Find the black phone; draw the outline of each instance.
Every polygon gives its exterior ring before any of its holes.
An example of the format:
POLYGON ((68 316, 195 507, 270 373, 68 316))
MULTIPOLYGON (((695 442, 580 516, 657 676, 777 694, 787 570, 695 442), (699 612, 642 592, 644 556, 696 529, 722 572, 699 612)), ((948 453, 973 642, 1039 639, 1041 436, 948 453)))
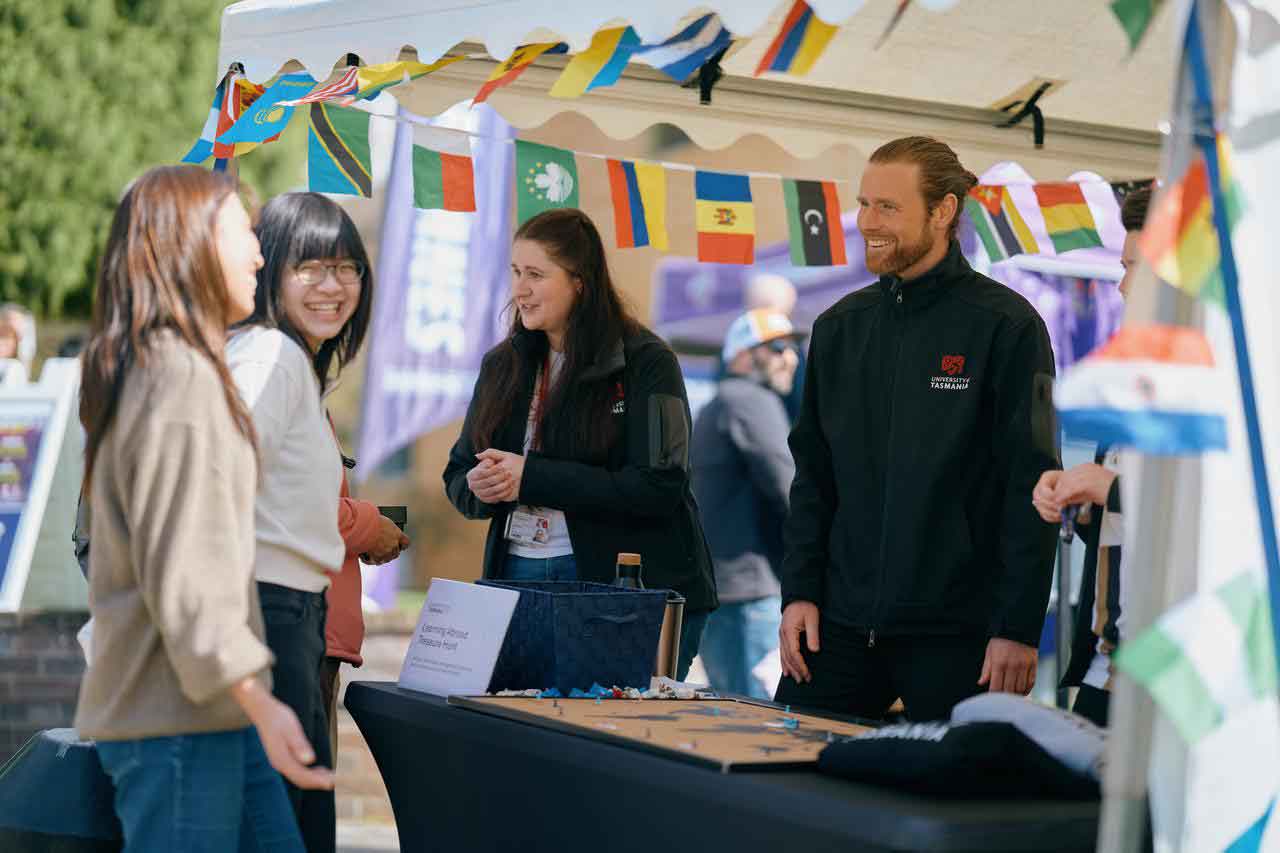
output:
POLYGON ((404 532, 407 521, 407 506, 378 506, 377 508, 380 514, 392 521, 404 532))

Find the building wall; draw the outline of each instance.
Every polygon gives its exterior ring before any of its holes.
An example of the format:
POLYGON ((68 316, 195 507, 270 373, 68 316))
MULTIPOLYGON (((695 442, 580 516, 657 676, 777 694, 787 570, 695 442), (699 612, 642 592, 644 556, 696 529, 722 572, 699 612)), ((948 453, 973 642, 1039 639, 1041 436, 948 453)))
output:
POLYGON ((44 729, 71 727, 85 662, 75 635, 88 619, 87 611, 32 614, 0 614, 0 764, 7 760, 34 734, 44 729))

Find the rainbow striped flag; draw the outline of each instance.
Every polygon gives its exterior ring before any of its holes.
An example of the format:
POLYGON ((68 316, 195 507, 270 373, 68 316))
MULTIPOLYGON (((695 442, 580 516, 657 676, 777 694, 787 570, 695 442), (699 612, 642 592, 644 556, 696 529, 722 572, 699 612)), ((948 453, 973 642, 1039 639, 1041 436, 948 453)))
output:
POLYGON ((964 201, 965 208, 991 261, 997 262, 1019 254, 1034 254, 1040 252, 1038 243, 1014 204, 1007 187, 1000 185, 979 185, 971 189, 964 201))
POLYGON ((1079 183, 1036 183, 1034 189, 1054 251, 1060 253, 1076 249, 1091 247, 1101 247, 1103 243, 1097 229, 1097 225, 1079 183))
POLYGON ((666 252, 669 244, 665 217, 666 201, 666 172, 659 164, 608 159, 607 163, 614 214, 618 248, 633 248, 650 246, 666 252))
POLYGON ((697 252, 698 261, 749 265, 754 262, 754 248, 755 228, 754 209, 748 176, 698 170, 695 175, 696 225, 698 233, 697 252))
POLYGON ((539 57, 547 53, 566 53, 568 48, 566 44, 554 42, 552 43, 538 43, 519 46, 504 62, 498 65, 474 97, 472 105, 482 103, 496 90, 511 84, 539 57))
POLYGON ((569 99, 578 97, 592 89, 615 84, 635 50, 640 47, 640 39, 631 26, 601 30, 594 35, 590 47, 572 58, 550 91, 552 97, 569 99))
POLYGON ((372 195, 371 156, 368 134, 370 114, 358 109, 338 107, 323 102, 311 104, 311 123, 308 146, 308 190, 315 192, 363 196, 367 198, 372 195))
MULTIPOLYGON (((1178 182, 1169 186, 1157 199, 1151 210, 1139 241, 1140 250, 1160 278, 1192 295, 1222 304, 1225 298, 1220 263, 1220 247, 1212 216, 1212 199, 1207 168, 1202 156, 1198 155, 1178 182)), ((1239 185, 1233 180, 1230 163, 1230 146, 1225 136, 1218 134, 1219 161, 1229 224, 1233 229, 1244 209, 1239 185)))
POLYGON ((824 22, 816 16, 805 0, 795 0, 780 30, 762 58, 755 71, 757 78, 767 70, 800 76, 806 75, 825 50, 838 28, 824 22))

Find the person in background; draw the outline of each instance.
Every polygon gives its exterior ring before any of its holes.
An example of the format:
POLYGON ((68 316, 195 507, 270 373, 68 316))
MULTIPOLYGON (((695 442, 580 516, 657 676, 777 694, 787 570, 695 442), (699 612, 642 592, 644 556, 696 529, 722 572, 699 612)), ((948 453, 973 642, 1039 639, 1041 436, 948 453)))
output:
MULTIPOLYGON (((1098 447, 1093 463, 1083 463, 1065 471, 1045 471, 1032 494, 1032 503, 1045 521, 1061 524, 1063 508, 1082 506, 1074 528, 1086 545, 1079 601, 1075 613, 1070 660, 1059 687, 1078 687, 1071 710, 1104 727, 1108 725, 1110 695, 1114 673, 1111 657, 1123 637, 1122 539, 1124 527, 1121 506, 1118 453, 1106 446, 1098 447)), ((1121 259, 1125 271, 1118 288, 1126 299, 1140 262, 1137 243, 1146 218, 1152 194, 1149 188, 1141 188, 1127 195, 1120 214, 1126 233, 1121 259)))
POLYGON ((716 596, 711 560, 689 484, 690 413, 682 374, 672 349, 630 315, 613 284, 599 232, 583 211, 559 208, 530 218, 516 231, 512 249, 512 324, 510 334, 485 356, 463 427, 442 476, 449 499, 466 518, 490 520, 483 565, 483 577, 519 580, 579 580, 611 584, 618 552, 641 553, 645 586, 675 590, 687 597, 676 677, 685 678, 716 596))
POLYGON ((332 789, 332 774, 311 764, 316 757, 294 712, 270 695, 270 660, 252 574, 254 558, 255 429, 223 359, 226 328, 252 311, 256 271, 263 259, 231 180, 192 165, 153 168, 129 186, 115 213, 100 268, 89 344, 84 353, 80 417, 86 433, 85 489, 94 508, 89 600, 96 628, 91 659, 82 683, 74 724, 81 737, 94 739, 103 767, 113 780, 126 853, 185 851, 303 851, 278 771, 300 788, 332 789))
POLYGON ((692 444, 692 484, 712 554, 720 606, 709 618, 699 653, 713 688, 767 700, 772 694, 753 673, 754 667, 777 647, 781 610, 780 586, 777 576, 783 553, 782 533, 795 466, 787 446, 789 420, 782 401, 791 389, 798 361, 794 330, 785 314, 757 308, 740 316, 730 326, 721 354, 726 368, 715 397, 700 412, 694 426, 692 444))
MULTIPOLYGON (((357 356, 370 320, 374 281, 363 242, 352 220, 338 204, 316 193, 291 193, 275 197, 259 209, 256 228, 265 261, 261 273, 255 313, 249 322, 278 330, 307 352, 322 397, 335 387, 341 370, 357 356)), ((340 665, 345 662, 359 668, 364 634, 360 558, 377 565, 392 560, 409 545, 409 539, 369 501, 351 498, 345 466, 354 463, 345 456, 338 505, 338 530, 345 547, 341 570, 326 590, 325 655, 320 676, 320 689, 330 742, 335 758, 340 665)))
MULTIPOLYGON (((747 311, 762 309, 781 314, 790 320, 796 308, 798 296, 795 286, 789 279, 777 274, 767 273, 753 276, 748 281, 743 294, 747 311)), ((782 396, 789 424, 794 424, 800 410, 803 392, 803 384, 806 362, 806 354, 803 346, 796 346, 797 367, 790 390, 782 396)))
POLYGON ((35 351, 35 324, 33 315, 22 307, 12 303, 0 304, 0 385, 23 385, 28 381, 33 363, 35 351))

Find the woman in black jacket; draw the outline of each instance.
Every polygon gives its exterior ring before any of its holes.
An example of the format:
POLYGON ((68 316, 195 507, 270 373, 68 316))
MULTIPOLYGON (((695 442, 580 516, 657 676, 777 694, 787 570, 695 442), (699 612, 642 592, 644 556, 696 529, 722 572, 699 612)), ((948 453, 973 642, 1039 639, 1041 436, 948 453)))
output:
POLYGON ((512 245, 512 325, 510 335, 485 356, 461 433, 451 452, 443 477, 450 500, 466 518, 490 520, 483 569, 486 578, 612 582, 618 552, 641 554, 646 587, 675 589, 687 598, 677 676, 684 678, 697 649, 706 618, 717 602, 710 558, 690 487, 689 464, 690 412, 678 360, 664 342, 629 315, 611 281, 601 237, 591 220, 578 209, 557 209, 533 217, 518 229, 512 245))

